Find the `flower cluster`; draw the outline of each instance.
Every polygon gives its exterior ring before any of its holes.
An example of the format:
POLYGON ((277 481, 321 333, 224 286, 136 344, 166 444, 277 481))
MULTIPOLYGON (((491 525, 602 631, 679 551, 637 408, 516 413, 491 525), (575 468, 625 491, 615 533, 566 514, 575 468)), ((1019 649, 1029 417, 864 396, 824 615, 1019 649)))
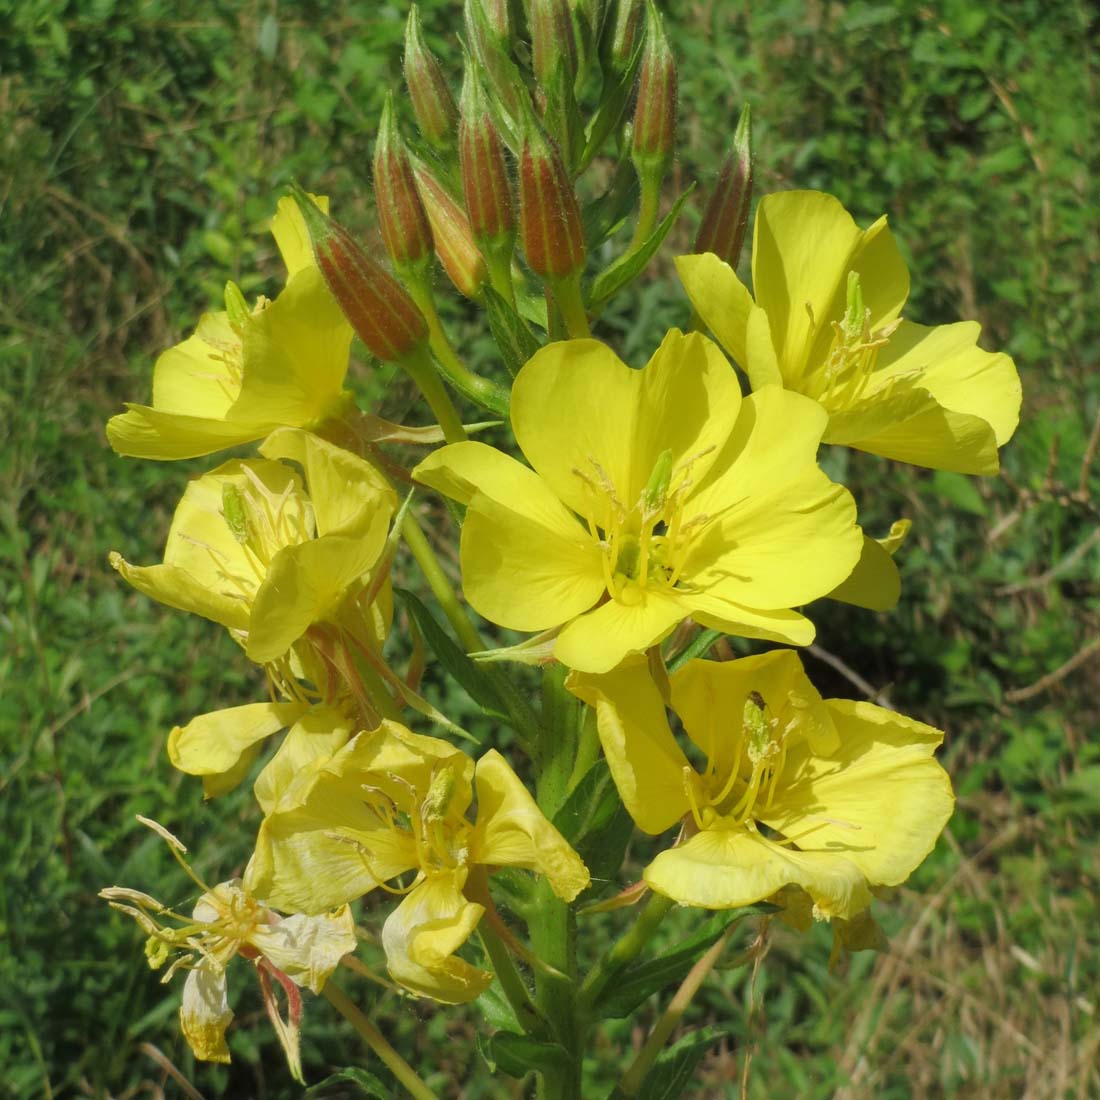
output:
MULTIPOLYGON (((226 966, 235 954, 252 961, 294 1074, 299 1077, 300 986, 318 993, 339 964, 364 973, 351 905, 375 921, 389 979, 406 994, 455 1005, 492 993, 494 1027, 547 1057, 531 1064, 564 1095, 580 1095, 583 1042, 601 1011, 601 992, 645 945, 629 935, 581 981, 575 918, 650 896, 640 929, 673 906, 734 911, 765 904, 796 926, 828 919, 847 948, 877 943, 869 908, 875 895, 906 880, 932 848, 953 807, 950 780, 934 757, 942 732, 870 702, 820 697, 795 650, 815 640, 815 601, 832 598, 883 612, 899 600, 904 518, 882 539, 862 531, 853 494, 818 465, 822 443, 940 469, 991 474, 1019 416, 1020 382, 1008 356, 978 349, 976 325, 925 327, 903 318, 909 276, 884 218, 863 231, 831 195, 795 191, 762 197, 756 209, 751 290, 735 273, 752 197, 753 163, 747 111, 702 218, 697 253, 675 261, 691 306, 643 366, 626 364, 589 326, 656 253, 681 206, 658 220, 676 129, 676 65, 655 4, 621 0, 602 26, 590 5, 538 0, 530 5, 531 49, 517 50, 510 4, 467 0, 467 72, 457 101, 412 11, 404 65, 423 144, 406 147, 393 98, 387 100, 373 166, 382 245, 394 273, 300 187, 280 202, 271 227, 288 271, 283 291, 250 304, 231 282, 221 311, 156 362, 151 406, 132 406, 107 426, 119 454, 168 461, 258 444, 186 484, 159 564, 140 566, 112 553, 111 564, 140 593, 223 626, 263 675, 258 701, 191 717, 168 734, 169 759, 215 797, 251 778, 259 816, 254 852, 238 877, 209 888, 184 865, 202 894, 186 916, 124 886, 104 892, 147 933, 150 965, 188 969, 180 1022, 197 1057, 228 1061, 226 966), (354 334, 374 358, 396 363, 419 389, 434 424, 395 425, 361 410, 347 383, 354 334), (459 292, 485 310, 501 369, 471 372, 451 343, 435 307, 435 260, 459 292), (489 650, 419 523, 434 491, 460 526, 460 590, 500 644, 489 650), (476 703, 448 716, 420 690, 429 654, 476 703), (633 185, 640 193, 632 244, 590 282, 581 275, 627 214, 633 185), (611 138, 620 152, 611 192, 586 205, 578 180, 611 138), (394 561, 403 568, 402 587, 419 590, 411 559, 458 641, 411 590, 395 611, 394 561), (655 840, 655 856, 636 868, 624 854, 629 820, 655 840), (705 659, 723 635, 745 640, 742 659, 705 659), (454 395, 497 418, 468 425, 454 395), (583 107, 597 73, 604 89, 586 122, 583 107), (541 704, 529 698, 530 668, 542 670, 541 704), (531 635, 511 646, 495 627, 531 635), (285 730, 261 765, 263 743, 285 730)), ((354 1007, 349 1016, 413 1095, 431 1094, 354 1007)))

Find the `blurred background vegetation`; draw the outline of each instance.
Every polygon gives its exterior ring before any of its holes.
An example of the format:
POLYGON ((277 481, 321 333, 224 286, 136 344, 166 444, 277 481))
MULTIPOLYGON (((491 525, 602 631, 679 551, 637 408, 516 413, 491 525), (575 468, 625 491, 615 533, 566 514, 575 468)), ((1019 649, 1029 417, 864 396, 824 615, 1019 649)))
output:
MULTIPOLYGON (((705 1062, 693 1096, 766 1098, 1100 1097, 1100 702, 1100 206, 1097 199, 1098 13, 1086 0, 903 0, 890 4, 812 0, 671 0, 664 5, 681 60, 681 147, 675 184, 710 180, 743 102, 752 101, 761 188, 819 187, 836 193, 864 225, 887 210, 913 272, 909 317, 927 324, 978 318, 985 346, 1014 354, 1025 383, 1024 417, 998 480, 916 471, 860 455, 828 454, 829 471, 850 483, 873 530, 904 514, 916 523, 904 556, 902 606, 890 616, 820 607, 819 646, 806 661, 828 694, 858 695, 847 668, 912 715, 942 726, 959 809, 934 855, 909 884, 877 908, 891 947, 829 971, 827 928, 804 940, 778 935, 751 988, 743 970, 726 971, 694 1008, 692 1020, 729 1022, 732 1032, 705 1062)), ((282 274, 265 223, 291 178, 331 195, 337 216, 365 233, 373 224, 367 172, 383 92, 399 86, 404 5, 365 0, 190 4, 157 0, 0 0, 0 788, 0 1096, 297 1097, 243 963, 233 974, 232 1068, 195 1065, 176 1029, 177 986, 165 990, 143 963, 139 931, 95 897, 100 886, 121 883, 182 903, 189 888, 158 841, 134 822, 135 812, 155 815, 193 847, 199 872, 214 882, 240 868, 256 824, 247 794, 204 806, 198 782, 173 773, 163 752, 168 728, 198 712, 254 698, 257 675, 221 630, 136 597, 106 567, 110 548, 140 562, 156 560, 185 477, 213 463, 166 466, 118 459, 107 449, 102 424, 126 400, 146 400, 155 354, 187 333, 232 277, 249 293, 275 292, 282 274)), ((471 1083, 478 1018, 355 986, 356 997, 444 1096, 519 1097, 516 1082, 471 1083)), ((640 366, 664 329, 689 317, 666 250, 641 283, 606 315, 598 333, 640 366)), ((323 1000, 307 1004, 306 1072, 313 1082, 362 1055, 357 1042, 323 1000)), ((421 3, 430 42, 455 66, 460 14, 455 0, 421 3)), ((613 1065, 640 1036, 609 1026, 600 1058, 613 1065)), ((455 303, 447 320, 478 354, 474 316, 455 303)), ((359 385, 379 396, 389 380, 360 358, 359 385)), ((699 212, 688 205, 671 241, 686 250, 699 212)), ((324 1095, 356 1095, 350 1082, 324 1095)))

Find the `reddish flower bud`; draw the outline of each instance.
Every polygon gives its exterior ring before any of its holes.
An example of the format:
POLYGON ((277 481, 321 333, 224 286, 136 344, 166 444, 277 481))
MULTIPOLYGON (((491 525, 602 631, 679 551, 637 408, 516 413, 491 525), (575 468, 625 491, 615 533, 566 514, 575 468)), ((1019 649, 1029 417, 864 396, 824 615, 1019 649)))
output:
POLYGON ((457 109, 453 95, 439 64, 424 42, 418 9, 413 5, 406 24, 404 66, 404 73, 414 113, 421 133, 429 143, 443 150, 453 148, 457 116, 457 109))
POLYGON ((414 352, 427 339, 427 326, 423 316, 409 296, 395 279, 371 258, 341 225, 324 214, 301 188, 293 184, 293 195, 303 216, 318 267, 331 293, 354 330, 374 357, 386 361, 398 361, 414 352))
MULTIPOLYGON (((469 48, 473 56, 481 66, 496 102, 496 107, 506 127, 517 128, 525 110, 528 95, 520 72, 510 55, 512 32, 507 0, 465 0, 464 15, 469 48)), ((509 141, 516 135, 511 132, 509 141)))
POLYGON ((572 15, 568 0, 530 0, 529 26, 532 46, 532 68, 537 81, 545 89, 555 88, 565 83, 572 84, 577 74, 578 62, 572 15))
POLYGON ((464 16, 468 34, 472 41, 484 31, 487 32, 496 45, 506 50, 510 48, 513 30, 509 0, 465 0, 464 16))
POLYGON ((604 33, 600 43, 601 62, 605 71, 621 77, 628 69, 643 35, 644 0, 615 0, 614 10, 608 12, 604 33))
POLYGON ((705 209, 693 249, 696 253, 711 252, 736 269, 746 233, 753 188, 753 153, 751 143, 751 128, 750 107, 745 105, 735 133, 733 149, 722 165, 713 191, 705 209))
POLYGON ((541 277, 560 278, 579 274, 584 268, 586 253, 579 203, 557 148, 533 126, 529 125, 524 140, 519 171, 522 245, 529 267, 541 277))
POLYGON ((374 187, 380 227, 385 249, 399 272, 404 272, 429 258, 432 250, 432 235, 427 216, 416 186, 409 157, 394 117, 392 95, 388 93, 385 100, 373 160, 374 187))
POLYGON ((486 262, 475 241, 470 222, 465 212, 424 163, 417 161, 414 166, 415 180, 431 225, 437 255, 445 271, 458 290, 469 298, 476 298, 487 278, 486 262))
POLYGON ((493 120, 475 65, 472 61, 467 65, 460 102, 459 155, 464 198, 474 236, 478 243, 493 246, 507 245, 510 250, 515 231, 515 218, 511 187, 500 134, 493 120))
POLYGON ((674 150, 676 118, 677 78, 675 62, 664 32, 662 20, 652 0, 647 0, 646 17, 646 41, 640 68, 638 92, 634 120, 632 155, 635 162, 640 167, 646 163, 663 168, 671 158, 674 150))

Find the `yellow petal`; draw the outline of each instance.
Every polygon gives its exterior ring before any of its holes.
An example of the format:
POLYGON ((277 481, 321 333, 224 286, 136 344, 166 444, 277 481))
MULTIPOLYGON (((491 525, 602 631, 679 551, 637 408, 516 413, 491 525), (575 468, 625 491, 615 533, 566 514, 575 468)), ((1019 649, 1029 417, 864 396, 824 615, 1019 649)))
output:
POLYGON ((846 489, 828 479, 819 468, 807 468, 801 476, 771 492, 748 498, 729 507, 698 539, 683 569, 683 579, 693 593, 686 599, 696 606, 701 596, 713 597, 752 608, 768 609, 793 607, 826 595, 851 574, 862 552, 863 536, 856 523, 855 503, 846 489))
POLYGON ((641 652, 663 640, 687 616, 689 603, 678 592, 653 588, 641 589, 635 584, 628 584, 621 599, 612 599, 570 621, 560 633, 554 646, 554 656, 564 665, 583 672, 608 673, 630 655, 641 652))
POLYGON ((671 329, 644 369, 637 371, 626 366, 609 349, 594 341, 564 341, 541 350, 523 367, 513 386, 511 412, 516 441, 536 471, 569 507, 607 529, 608 493, 593 493, 586 483, 609 482, 625 507, 632 508, 649 481, 659 457, 668 452, 674 467, 691 458, 691 478, 702 479, 730 432, 740 404, 740 389, 731 366, 716 345, 698 333, 687 335, 671 329))
POLYGON ((932 756, 944 735, 938 730, 872 704, 845 700, 827 700, 840 736, 839 749, 826 757, 815 757, 804 748, 793 747, 783 772, 798 776, 791 784, 782 784, 762 821, 792 838, 806 834, 797 844, 807 857, 839 853, 858 867, 872 885, 894 886, 904 881, 931 851, 954 806, 949 776, 932 756))
POLYGON ((465 875, 441 873, 431 876, 417 886, 388 917, 383 927, 382 941, 387 957, 387 967, 394 980, 413 993, 451 1004, 470 1002, 487 989, 493 978, 492 973, 476 968, 453 954, 475 930, 484 910, 483 906, 466 900, 456 879, 465 875))
POLYGON ((346 744, 352 735, 352 726, 349 720, 336 708, 317 706, 311 708, 298 718, 272 758, 257 777, 253 792, 265 814, 271 813, 297 778, 326 762, 346 744))
POLYGON ((823 851, 808 853, 789 850, 762 837, 757 831, 722 823, 697 834, 683 844, 660 853, 644 871, 644 879, 653 890, 684 905, 715 909, 737 908, 761 901, 788 885, 799 885, 808 892, 822 916, 848 916, 869 905, 872 896, 857 865, 845 856, 823 851))
POLYGON ((876 611, 888 611, 895 607, 900 596, 901 585, 900 574, 891 554, 878 541, 864 534, 862 553, 851 575, 828 594, 828 598, 876 611))
POLYGON ((233 329, 225 312, 203 314, 194 334, 161 354, 154 367, 152 406, 157 410, 213 420, 224 418, 239 393, 239 384, 227 359, 239 355, 241 341, 239 333, 233 329))
MULTIPOLYGON (((214 777, 236 770, 241 761, 258 742, 295 722, 306 708, 305 704, 268 702, 234 707, 196 716, 186 726, 174 728, 169 735, 168 752, 173 766, 187 774, 214 777)), ((217 793, 230 788, 222 786, 217 793)))
POLYGON ((460 550, 464 594, 477 612, 499 625, 522 631, 539 631, 559 624, 593 606, 606 589, 599 543, 574 520, 568 535, 530 518, 524 498, 517 498, 515 508, 505 506, 481 494, 472 501, 461 533, 460 550))
POLYGON ((184 987, 180 1012, 181 1029, 196 1058, 209 1062, 229 1063, 231 1058, 224 1034, 234 1015, 228 1005, 225 975, 222 968, 205 959, 196 968, 188 972, 184 987))
POLYGON ((495 750, 490 750, 477 761, 475 780, 478 802, 477 819, 470 845, 470 862, 490 865, 523 867, 545 875, 554 893, 569 903, 590 884, 590 876, 584 863, 544 815, 505 759, 495 750))
POLYGON ((353 332, 328 290, 318 269, 309 265, 293 276, 281 294, 268 306, 245 319, 242 336, 243 368, 241 391, 237 405, 255 419, 280 425, 305 426, 325 418, 341 398, 353 332))
POLYGON ((354 920, 349 907, 345 905, 336 911, 315 916, 296 914, 273 923, 258 926, 248 938, 248 942, 297 984, 319 993, 344 956, 355 951, 357 943, 354 920))
POLYGON ((908 274, 883 218, 863 232, 835 197, 819 192, 795 191, 764 196, 758 207, 753 238, 753 284, 756 303, 767 313, 782 375, 787 385, 797 388, 799 380, 820 365, 832 336, 830 321, 839 320, 844 308, 848 271, 861 273, 861 285, 873 327, 897 316, 908 294, 908 274))
POLYGON ((669 728, 664 701, 644 662, 631 662, 605 675, 593 675, 571 672, 566 682, 567 689, 595 708, 600 740, 616 786, 628 811, 641 830, 654 835, 663 832, 691 810, 683 780, 683 769, 690 766, 669 728))
POLYGON ((390 513, 396 505, 396 494, 386 478, 367 461, 309 432, 292 428, 282 428, 271 433, 260 447, 260 453, 271 460, 283 459, 298 463, 305 471, 305 480, 314 512, 317 535, 346 534, 361 538, 377 537, 377 533, 370 530, 374 517, 380 513, 390 513))
POLYGON ((700 625, 732 635, 800 646, 809 645, 815 638, 815 627, 809 619, 792 610, 782 609, 763 610, 745 607, 724 599, 714 592, 694 594, 684 599, 691 609, 693 619, 700 625))
MULTIPOLYGON (((303 217, 295 200, 289 196, 284 196, 278 201, 276 213, 272 219, 270 228, 287 270, 288 279, 304 268, 314 265, 313 251, 303 217)), ((326 215, 329 211, 329 201, 328 196, 309 194, 310 200, 326 215)))
POLYGON ((694 660, 688 662, 670 676, 671 704, 689 736, 708 758, 721 781, 741 765, 741 741, 739 735, 748 694, 756 693, 763 699, 775 738, 791 736, 806 739, 816 754, 834 751, 839 737, 830 711, 806 675, 797 653, 789 650, 778 650, 729 662, 694 660))
POLYGON ((676 257, 675 262, 678 274, 694 309, 735 363, 745 369, 749 363, 746 348, 746 331, 749 315, 754 303, 748 288, 741 282, 731 266, 712 253, 676 257))
POLYGON ((245 630, 248 624, 249 614, 247 605, 237 598, 210 590, 202 579, 197 579, 183 569, 169 565, 138 567, 129 564, 113 551, 109 559, 112 566, 130 584, 140 592, 170 607, 202 616, 233 630, 245 630))
POLYGON ((119 455, 154 460, 176 460, 198 457, 229 447, 263 438, 274 425, 267 422, 210 419, 159 410, 151 407, 128 404, 126 413, 112 417, 107 424, 107 436, 112 447, 119 455))

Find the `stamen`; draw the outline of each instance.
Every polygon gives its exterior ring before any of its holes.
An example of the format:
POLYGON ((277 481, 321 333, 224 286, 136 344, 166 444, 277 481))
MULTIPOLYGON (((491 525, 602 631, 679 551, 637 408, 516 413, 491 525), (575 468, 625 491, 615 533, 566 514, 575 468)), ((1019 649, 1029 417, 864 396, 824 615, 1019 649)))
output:
POLYGON ((695 775, 691 767, 685 765, 682 770, 682 775, 684 790, 687 795, 692 816, 699 831, 703 831, 705 827, 701 811, 697 800, 694 781, 695 775))

